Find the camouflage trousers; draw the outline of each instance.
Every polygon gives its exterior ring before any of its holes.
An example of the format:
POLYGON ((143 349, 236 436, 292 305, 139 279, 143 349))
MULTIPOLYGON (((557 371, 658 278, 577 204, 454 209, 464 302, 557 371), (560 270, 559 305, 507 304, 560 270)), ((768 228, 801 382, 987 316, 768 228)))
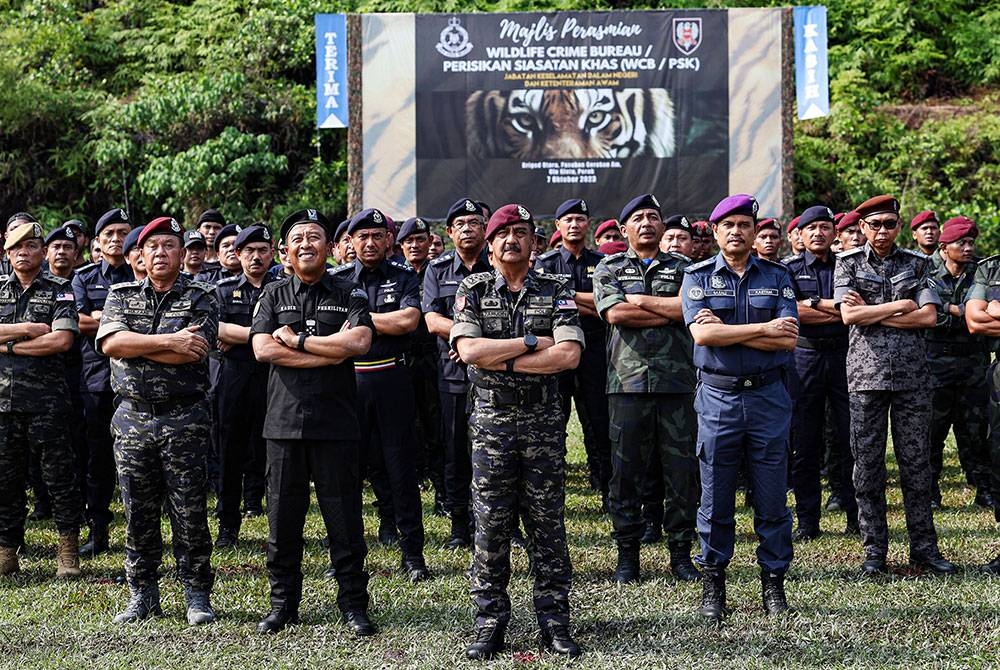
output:
POLYGON ((476 625, 482 625, 494 620, 506 624, 511 614, 511 604, 507 589, 510 579, 510 544, 513 516, 518 510, 524 526, 535 575, 533 601, 538 624, 544 629, 553 624, 569 624, 569 597, 572 575, 565 530, 565 433, 560 419, 560 398, 555 393, 544 402, 531 405, 493 405, 481 398, 476 397, 469 423, 472 455, 472 497, 475 525, 471 594, 477 608, 476 625))
POLYGON ((164 506, 171 523, 173 552, 177 563, 178 578, 185 586, 200 590, 210 590, 213 583, 211 564, 212 543, 207 520, 206 481, 206 458, 210 443, 210 409, 207 400, 153 411, 124 399, 115 412, 112 422, 115 458, 126 519, 126 576, 131 586, 140 587, 156 582, 162 558, 161 514, 164 506))
POLYGON ((608 398, 612 449, 612 472, 609 491, 609 504, 616 540, 620 543, 637 543, 645 527, 641 511, 642 498, 651 475, 662 481, 664 497, 662 522, 669 541, 694 542, 699 492, 698 479, 698 462, 695 451, 695 442, 698 430, 692 394, 610 394, 608 398), (657 473, 649 472, 652 461, 660 464, 657 473))
POLYGON ((54 518, 57 529, 62 535, 79 531, 82 509, 82 501, 76 477, 76 461, 69 439, 67 415, 63 413, 44 414, 0 413, 0 547, 15 548, 22 544, 27 511, 26 486, 29 450, 38 456, 44 481, 51 497, 54 518))
POLYGON ((931 507, 931 480, 928 418, 931 412, 930 391, 922 388, 902 391, 851 391, 850 396, 851 428, 851 448, 855 459, 854 480, 859 513, 859 523, 866 554, 885 557, 888 549, 887 507, 885 494, 887 481, 886 456, 888 422, 891 417, 893 447, 898 465, 911 555, 925 555, 937 552, 938 547, 931 507))
POLYGON ((935 389, 933 393, 930 435, 932 482, 932 495, 940 496, 939 481, 943 465, 943 453, 948 432, 953 429, 960 462, 968 483, 973 486, 990 488, 990 455, 988 437, 988 405, 989 391, 986 384, 985 371, 980 371, 979 379, 970 379, 968 383, 953 385, 935 389))

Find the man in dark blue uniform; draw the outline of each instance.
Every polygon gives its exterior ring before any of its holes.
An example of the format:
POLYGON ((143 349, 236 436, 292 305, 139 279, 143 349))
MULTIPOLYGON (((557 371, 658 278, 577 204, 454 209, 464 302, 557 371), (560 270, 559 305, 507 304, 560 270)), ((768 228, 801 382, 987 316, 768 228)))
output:
POLYGON ((398 529, 402 571, 413 583, 430 578, 423 555, 424 533, 419 487, 415 462, 415 412, 412 381, 404 359, 410 347, 410 338, 420 319, 420 300, 416 274, 411 270, 386 258, 392 249, 393 238, 387 227, 387 218, 379 209, 370 208, 357 213, 351 218, 348 231, 357 255, 357 261, 336 267, 331 273, 334 277, 356 283, 365 291, 375 331, 369 351, 354 360, 358 391, 358 419, 361 431, 361 453, 379 505, 380 525, 398 529))
POLYGON ((219 384, 217 391, 220 469, 216 515, 219 520, 219 531, 215 544, 218 549, 237 545, 241 523, 240 502, 245 498, 248 515, 262 511, 261 501, 264 495, 265 447, 263 436, 263 424, 266 411, 267 367, 255 359, 249 342, 253 311, 265 286, 275 279, 268 274, 273 255, 272 236, 267 227, 256 225, 243 229, 236 238, 234 245, 243 270, 240 275, 221 280, 216 289, 220 308, 218 346, 222 353, 219 384))
POLYGON ((135 280, 133 271, 125 261, 123 250, 124 240, 132 229, 130 218, 124 209, 112 209, 101 216, 95 227, 95 235, 102 248, 102 261, 79 268, 71 283, 78 309, 83 363, 80 385, 85 409, 87 446, 86 482, 87 486, 86 514, 90 529, 90 536, 80 549, 81 555, 92 556, 108 549, 108 527, 112 520, 110 505, 117 480, 113 452, 113 442, 110 430, 111 419, 114 413, 114 396, 110 384, 110 365, 108 359, 97 352, 94 345, 94 337, 100 324, 106 298, 112 285, 135 280))
MULTIPOLYGON (((847 330, 833 301, 833 278, 835 259, 829 248, 835 236, 834 212, 825 206, 814 206, 805 210, 799 218, 800 237, 805 245, 804 252, 786 262, 795 290, 801 324, 794 360, 798 378, 798 390, 793 422, 793 461, 792 470, 798 525, 793 538, 797 541, 810 540, 819 536, 822 492, 820 473, 823 454, 825 419, 829 417, 833 419, 834 439, 841 445, 849 445, 850 416, 846 376, 847 330)), ((837 492, 847 516, 847 532, 858 533, 857 508, 852 480, 853 460, 848 449, 843 449, 839 458, 841 491, 837 492)))
POLYGON ((472 473, 468 437, 467 392, 469 384, 465 366, 448 343, 453 323, 455 295, 462 280, 471 274, 491 271, 485 247, 485 217, 481 204, 469 198, 464 198, 451 205, 446 220, 446 230, 455 248, 443 254, 429 264, 424 281, 422 307, 429 331, 436 336, 440 358, 440 391, 445 463, 446 506, 451 516, 451 535, 446 546, 452 549, 468 548, 471 543, 470 489, 472 473))
POLYGON ((196 280, 217 284, 220 280, 231 277, 238 276, 242 271, 240 260, 234 247, 235 239, 244 228, 236 224, 228 224, 220 229, 215 236, 214 242, 211 246, 217 254, 218 264, 210 264, 204 261, 202 271, 196 276, 196 280))
POLYGON ((694 339, 694 361, 700 372, 695 402, 699 427, 697 451, 700 463, 702 497, 697 519, 702 553, 695 559, 704 569, 701 615, 716 622, 726 617, 725 570, 733 555, 735 538, 735 491, 740 462, 745 456, 753 493, 754 529, 759 539, 757 558, 760 564, 764 610, 774 615, 788 610, 783 579, 792 558, 792 519, 786 505, 789 430, 792 404, 782 377, 798 335, 797 311, 791 277, 784 266, 751 255, 758 205, 751 195, 728 196, 717 205, 709 218, 721 253, 687 269, 681 291, 684 316, 694 339))
POLYGON ((590 210, 586 201, 576 198, 564 202, 556 209, 556 227, 561 236, 561 246, 539 256, 535 265, 537 269, 564 279, 575 292, 575 301, 580 313, 580 323, 586 338, 586 346, 577 367, 562 374, 560 380, 564 424, 570 420, 571 403, 575 403, 577 414, 581 424, 592 488, 601 493, 602 501, 606 506, 611 469, 611 446, 608 430, 608 403, 605 389, 607 376, 607 359, 604 345, 605 327, 594 306, 593 274, 603 255, 586 247, 590 218, 590 210))
POLYGON ((366 548, 362 521, 356 386, 353 358, 367 353, 375 329, 370 316, 365 292, 349 281, 329 275, 324 264, 330 244, 330 222, 313 208, 292 213, 282 224, 280 237, 286 244, 294 275, 267 285, 255 310, 250 337, 256 359, 270 365, 267 412, 264 429, 267 446, 268 512, 269 531, 267 565, 270 584, 271 612, 258 624, 258 632, 270 634, 298 621, 303 579, 301 564, 304 546, 303 531, 309 504, 310 480, 314 481, 317 499, 330 541, 330 557, 339 586, 338 605, 349 628, 359 637, 376 634, 368 615, 368 575, 364 569, 366 548))

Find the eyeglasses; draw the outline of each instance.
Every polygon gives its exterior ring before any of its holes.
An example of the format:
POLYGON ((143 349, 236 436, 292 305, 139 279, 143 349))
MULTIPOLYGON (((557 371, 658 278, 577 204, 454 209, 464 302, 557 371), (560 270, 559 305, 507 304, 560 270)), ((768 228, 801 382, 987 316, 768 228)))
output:
POLYGON ((899 219, 885 220, 877 220, 871 221, 867 219, 860 219, 869 227, 874 230, 878 230, 883 228, 887 230, 894 230, 899 224, 899 219))

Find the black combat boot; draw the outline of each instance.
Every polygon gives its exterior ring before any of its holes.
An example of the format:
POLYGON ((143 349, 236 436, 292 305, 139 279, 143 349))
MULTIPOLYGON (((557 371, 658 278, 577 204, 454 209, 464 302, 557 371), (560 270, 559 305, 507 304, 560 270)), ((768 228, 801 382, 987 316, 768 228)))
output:
POLYGON ((640 548, 638 543, 634 541, 618 542, 618 561, 614 576, 614 581, 620 584, 635 583, 640 581, 640 548))
POLYGON ((764 570, 761 573, 762 595, 763 608, 765 613, 771 615, 778 615, 791 610, 786 598, 784 587, 784 574, 779 572, 775 572, 764 570))
POLYGON ((567 626, 563 624, 551 624, 541 629, 541 639, 543 648, 554 653, 570 657, 578 657, 582 652, 579 646, 573 639, 567 626))
POLYGON ((669 546, 671 571, 678 580, 688 582, 694 582, 701 579, 701 575, 694 565, 690 556, 692 544, 690 541, 670 541, 669 546))
POLYGON ((79 553, 81 557, 93 557, 101 553, 109 551, 109 531, 106 526, 100 527, 95 526, 91 529, 87 540, 83 545, 79 547, 79 553))
POLYGON ((703 593, 699 613, 708 620, 715 622, 720 622, 727 616, 729 612, 726 606, 726 581, 725 568, 714 567, 703 567, 702 574, 703 593))
POLYGON ((154 583, 139 587, 130 587, 130 599, 124 610, 116 615, 113 619, 113 623, 118 624, 133 623, 147 618, 151 616, 162 616, 158 584, 154 583))
POLYGON ((297 608, 285 607, 274 607, 264 619, 257 625, 257 632, 261 634, 274 634, 279 632, 289 625, 299 623, 298 613, 297 608))
POLYGON ((447 549, 456 550, 469 548, 471 544, 469 525, 469 520, 467 515, 453 511, 451 514, 451 530, 450 537, 445 546, 447 549))
POLYGON ((466 648, 466 657, 471 660, 489 660, 504 649, 506 624, 495 621, 476 626, 476 640, 466 648))

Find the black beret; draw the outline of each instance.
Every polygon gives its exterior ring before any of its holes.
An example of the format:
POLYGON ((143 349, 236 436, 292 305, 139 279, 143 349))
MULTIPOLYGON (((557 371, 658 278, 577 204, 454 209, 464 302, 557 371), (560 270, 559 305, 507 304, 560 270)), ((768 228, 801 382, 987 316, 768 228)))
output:
POLYGON ((221 241, 227 237, 239 235, 244 228, 237 224, 227 224, 216 234, 213 245, 215 250, 219 251, 221 241))
POLYGON ((8 220, 5 227, 9 227, 11 223, 19 220, 24 221, 30 223, 37 223, 37 219, 29 213, 25 212, 18 212, 10 216, 8 220))
POLYGON ((691 225, 688 219, 682 215, 673 215, 664 220, 665 229, 677 228, 691 233, 691 225))
POLYGON ((139 238, 146 226, 138 226, 130 231, 123 243, 123 255, 127 255, 138 243, 139 238))
POLYGON ((446 225, 450 226, 452 221, 459 216, 474 215, 485 216, 485 212, 481 203, 468 198, 462 198, 451 206, 447 214, 446 225))
POLYGON ((62 225, 63 228, 75 228, 79 230, 82 234, 87 235, 87 228, 85 223, 78 219, 72 219, 65 221, 62 225))
POLYGON ((557 209, 555 213, 555 218, 558 219, 569 214, 581 214, 588 217, 590 216, 589 208, 585 200, 576 198, 564 201, 557 209))
POLYGON ((244 228, 237 236, 233 247, 238 251, 250 243, 264 243, 271 244, 272 236, 271 232, 265 225, 259 224, 255 224, 244 228))
POLYGON ((333 238, 333 241, 338 242, 347 232, 348 227, 350 223, 350 219, 346 219, 338 225, 333 238))
POLYGON ((622 210, 619 219, 622 225, 626 223, 631 214, 640 209, 652 209, 662 214, 659 202, 653 194, 644 194, 634 198, 628 202, 622 210))
POLYGON ((356 213, 350 218, 347 233, 352 234, 358 230, 376 228, 388 230, 388 226, 387 217, 379 210, 375 208, 368 208, 356 213))
POLYGON ((404 222, 397 235, 397 241, 401 243, 408 237, 414 234, 426 233, 429 234, 430 230, 426 222, 422 219, 418 217, 411 217, 404 222))
POLYGON ((76 245, 77 243, 76 237, 72 230, 67 225, 53 230, 45 237, 44 242, 47 245, 54 241, 69 241, 76 245))
POLYGON ((131 222, 127 212, 121 208, 117 208, 108 211, 99 218, 95 226, 95 235, 99 235, 103 228, 110 225, 123 223, 131 226, 131 222))
POLYGON ((226 221, 222 213, 214 209, 207 209, 198 217, 198 223, 199 227, 203 223, 208 222, 216 223, 226 226, 226 221))
POLYGON ((280 239, 286 242, 288 232, 294 225, 305 223, 314 223, 320 225, 329 237, 331 227, 329 221, 326 217, 315 209, 304 209, 294 212, 284 219, 280 228, 280 239))

